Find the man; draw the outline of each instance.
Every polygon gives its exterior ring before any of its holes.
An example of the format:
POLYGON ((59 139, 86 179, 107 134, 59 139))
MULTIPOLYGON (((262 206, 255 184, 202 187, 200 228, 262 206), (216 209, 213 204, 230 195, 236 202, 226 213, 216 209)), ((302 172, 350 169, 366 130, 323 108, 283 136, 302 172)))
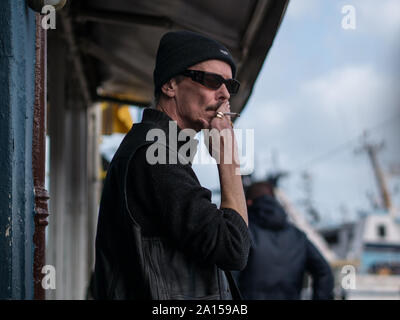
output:
POLYGON ((253 241, 246 268, 237 276, 239 289, 245 299, 263 300, 295 300, 300 299, 304 276, 306 272, 310 273, 313 283, 313 299, 332 299, 334 282, 332 273, 329 265, 313 244, 309 241, 304 233, 287 221, 285 211, 275 198, 273 185, 266 182, 259 182, 250 186, 246 192, 250 225, 250 231, 253 241))
MULTIPOLYGON (((211 201, 211 192, 201 186, 190 164, 194 155, 181 151, 185 145, 197 146, 193 134, 203 129, 213 129, 233 134, 230 119, 222 113, 230 111, 229 106, 230 95, 237 92, 239 85, 234 79, 236 66, 228 50, 216 41, 192 32, 180 31, 164 34, 159 45, 154 73, 156 108, 144 110, 142 122, 134 125, 121 144, 114 157, 108 170, 101 201, 96 241, 96 259, 93 285, 94 299, 230 299, 240 297, 229 270, 241 270, 246 265, 250 244, 247 226, 247 211, 241 178, 236 171, 239 166, 235 158, 231 161, 220 161, 218 166, 221 189, 221 205, 219 209, 211 201), (154 158, 162 158, 163 151, 168 156, 167 164, 154 163, 154 158), (189 132, 186 141, 176 140, 185 129, 189 132), (169 138, 164 142, 160 130, 169 138)), ((224 158, 224 148, 237 154, 235 140, 227 146, 223 138, 219 148, 212 146, 214 158, 224 158)))

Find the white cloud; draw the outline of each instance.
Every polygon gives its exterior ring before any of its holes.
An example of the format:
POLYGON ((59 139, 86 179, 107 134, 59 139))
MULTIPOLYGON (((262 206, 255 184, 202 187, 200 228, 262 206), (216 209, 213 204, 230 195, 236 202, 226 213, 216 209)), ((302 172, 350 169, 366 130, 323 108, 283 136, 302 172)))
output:
POLYGON ((338 120, 344 121, 355 130, 360 130, 360 124, 367 125, 374 125, 390 116, 392 105, 396 102, 397 94, 392 81, 384 75, 379 73, 369 65, 362 65, 360 66, 348 66, 336 69, 327 74, 323 75, 304 84, 301 89, 314 112, 321 113, 325 113, 327 118, 334 118, 338 120))
MULTIPOLYGON (((395 82, 386 75, 376 71, 372 65, 351 65, 340 67, 304 83, 298 91, 292 92, 280 100, 252 100, 250 104, 245 110, 237 125, 237 127, 255 128, 256 172, 261 170, 264 175, 267 169, 271 170, 273 166, 269 155, 274 148, 279 152, 279 162, 282 169, 296 169, 316 158, 360 135, 364 129, 372 127, 393 114, 393 104, 398 103, 395 82)), ((351 152, 359 143, 356 141, 346 149, 341 149, 339 154, 351 152)), ((387 151, 394 153, 391 146, 387 151)), ((377 133, 373 131, 372 138, 377 133)), ((329 160, 328 156, 323 162, 329 160)), ((333 169, 335 164, 331 163, 333 169)))
POLYGON ((308 16, 316 12, 316 11, 319 7, 320 1, 318 0, 290 0, 286 15, 288 19, 298 19, 302 18, 307 15, 308 16))
POLYGON ((288 109, 286 105, 281 101, 258 101, 245 109, 246 114, 245 117, 240 118, 237 125, 240 127, 242 118, 246 118, 245 119, 246 124, 251 123, 251 128, 266 128, 275 129, 281 126, 284 122, 288 114, 288 109))
POLYGON ((358 19, 356 27, 363 31, 384 36, 394 36, 398 38, 400 31, 400 0, 382 0, 378 1, 374 0, 361 0, 354 2, 358 19))
POLYGON ((330 72, 303 84, 302 89, 303 93, 309 95, 318 104, 318 108, 322 107, 325 111, 330 112, 337 107, 345 105, 350 105, 354 108, 363 105, 371 99, 378 92, 382 90, 383 82, 378 75, 374 73, 372 66, 348 66, 338 69, 333 70, 330 72))

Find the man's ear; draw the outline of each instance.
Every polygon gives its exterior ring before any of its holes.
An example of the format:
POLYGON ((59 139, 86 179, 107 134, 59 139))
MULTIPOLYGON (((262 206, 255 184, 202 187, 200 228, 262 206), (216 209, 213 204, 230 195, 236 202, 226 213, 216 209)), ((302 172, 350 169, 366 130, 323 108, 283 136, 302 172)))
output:
POLYGON ((172 98, 175 96, 176 92, 176 83, 174 79, 171 79, 168 81, 163 85, 162 85, 161 89, 164 94, 170 98, 172 98))

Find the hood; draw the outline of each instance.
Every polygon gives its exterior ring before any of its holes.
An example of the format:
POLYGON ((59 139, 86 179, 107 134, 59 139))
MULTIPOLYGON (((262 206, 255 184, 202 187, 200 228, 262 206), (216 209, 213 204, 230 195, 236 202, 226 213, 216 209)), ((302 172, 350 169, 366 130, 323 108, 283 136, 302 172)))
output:
POLYGON ((286 224, 286 214, 283 208, 277 200, 272 197, 267 195, 263 195, 263 196, 256 198, 251 206, 249 206, 248 211, 250 223, 254 223, 264 228, 270 229, 277 230, 284 228, 286 224))

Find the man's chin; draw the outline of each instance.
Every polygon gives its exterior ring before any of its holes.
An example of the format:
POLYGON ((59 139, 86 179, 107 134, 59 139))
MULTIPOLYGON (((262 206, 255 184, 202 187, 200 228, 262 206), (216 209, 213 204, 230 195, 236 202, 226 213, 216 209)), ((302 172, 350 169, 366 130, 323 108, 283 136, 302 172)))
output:
POLYGON ((195 130, 198 132, 204 129, 209 129, 210 127, 210 121, 207 120, 202 118, 202 119, 198 121, 198 129, 195 130))

